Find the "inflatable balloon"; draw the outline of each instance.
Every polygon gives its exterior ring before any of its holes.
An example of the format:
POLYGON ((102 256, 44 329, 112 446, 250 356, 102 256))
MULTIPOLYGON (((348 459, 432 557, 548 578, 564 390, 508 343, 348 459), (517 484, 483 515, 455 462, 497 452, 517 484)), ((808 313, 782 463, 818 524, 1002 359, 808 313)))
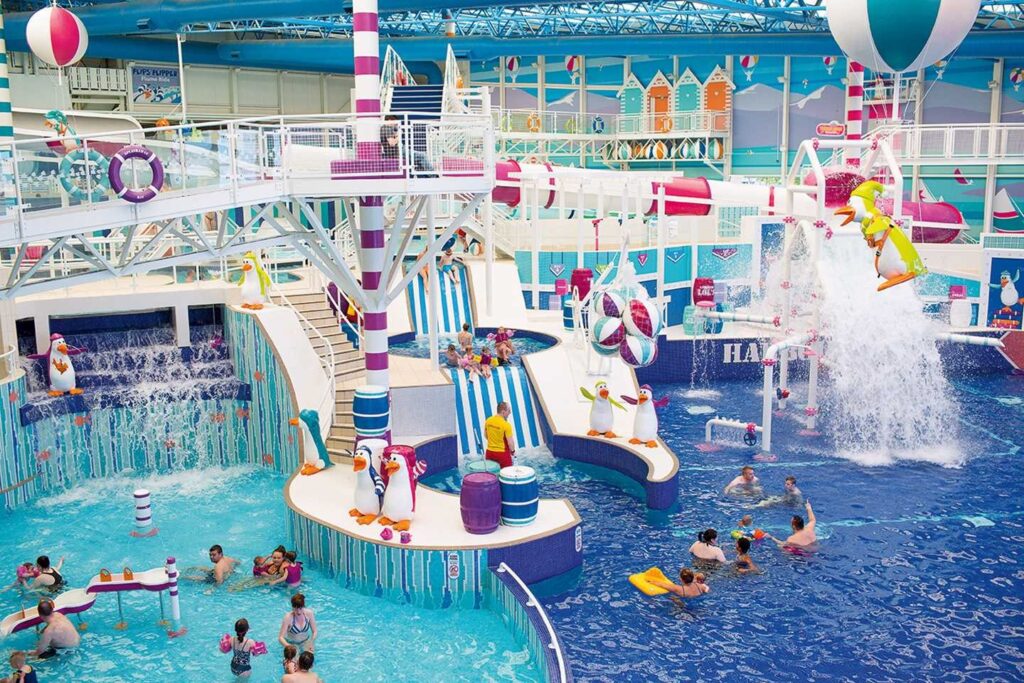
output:
POLYGON ((917 70, 945 58, 957 48, 972 27, 980 9, 980 0, 853 0, 832 0, 825 5, 829 27, 840 48, 851 58, 876 72, 897 73, 917 70))
POLYGON ((33 14, 26 25, 26 39, 31 50, 42 62, 58 67, 63 67, 80 61, 88 48, 88 36, 84 25, 79 18, 64 8, 54 6, 45 8, 33 14))
POLYGON ((591 329, 591 334, 593 342, 608 349, 615 350, 622 342, 626 336, 626 330, 620 317, 600 317, 593 325, 591 329))
POLYGON ((607 347, 600 344, 592 341, 591 346, 596 353, 603 356, 613 356, 619 352, 619 347, 607 347))
POLYGON ((657 343, 653 340, 636 336, 628 335, 619 347, 620 358, 633 368, 645 367, 651 364, 656 360, 657 354, 657 343))
POLYGON ((1024 68, 1016 67, 1010 70, 1009 77, 1015 91, 1019 90, 1021 84, 1024 83, 1024 68))
POLYGON ((838 61, 838 57, 834 56, 826 56, 821 59, 826 69, 828 74, 831 75, 834 67, 838 61))
POLYGON ((658 307, 648 299, 631 299, 623 316, 623 320, 626 330, 632 335, 651 339, 656 337, 661 329, 661 316, 658 307))

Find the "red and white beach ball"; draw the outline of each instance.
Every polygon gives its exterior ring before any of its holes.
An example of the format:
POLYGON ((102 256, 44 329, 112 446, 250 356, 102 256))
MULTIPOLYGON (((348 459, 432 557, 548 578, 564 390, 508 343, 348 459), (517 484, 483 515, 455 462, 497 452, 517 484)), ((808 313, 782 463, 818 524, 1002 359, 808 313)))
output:
POLYGON ((626 331, 620 318, 606 316, 597 319, 591 329, 592 341, 596 344, 609 350, 614 351, 622 342, 626 336, 626 331))
POLYGON ((655 303, 648 299, 631 299, 623 316, 623 320, 626 328, 630 334, 651 339, 657 336, 661 329, 661 319, 660 312, 655 303))
POLYGON ((632 335, 628 335, 619 347, 620 356, 624 362, 634 368, 645 367, 653 363, 657 357, 657 345, 654 340, 632 335))
POLYGON ((88 46, 88 35, 85 27, 81 20, 69 11, 60 7, 50 7, 37 11, 28 21, 26 27, 26 38, 32 52, 42 61, 57 67, 64 67, 78 62, 84 55, 88 46))

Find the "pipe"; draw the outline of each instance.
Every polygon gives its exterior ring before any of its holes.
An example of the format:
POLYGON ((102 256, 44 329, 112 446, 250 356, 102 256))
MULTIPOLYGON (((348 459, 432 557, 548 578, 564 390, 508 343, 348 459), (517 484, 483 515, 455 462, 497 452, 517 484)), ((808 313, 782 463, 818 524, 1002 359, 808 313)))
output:
POLYGON ((722 312, 712 311, 698 306, 694 313, 694 317, 701 317, 726 321, 745 322, 749 323, 771 325, 778 328, 781 324, 780 316, 773 317, 733 312, 722 312))
POLYGON ((935 340, 974 346, 985 346, 999 348, 1004 348, 1004 344, 1001 340, 994 337, 990 337, 960 334, 954 333, 940 333, 935 336, 935 340))
POLYGON ((705 442, 711 442, 712 426, 717 426, 743 430, 747 432, 763 433, 763 428, 753 423, 742 422, 737 420, 715 417, 706 421, 705 428, 705 442))
POLYGON ((781 351, 794 346, 804 346, 815 337, 809 333, 803 333, 780 341, 768 347, 762 359, 764 370, 762 423, 763 429, 762 450, 769 453, 771 448, 772 410, 772 401, 774 393, 774 367, 781 351))

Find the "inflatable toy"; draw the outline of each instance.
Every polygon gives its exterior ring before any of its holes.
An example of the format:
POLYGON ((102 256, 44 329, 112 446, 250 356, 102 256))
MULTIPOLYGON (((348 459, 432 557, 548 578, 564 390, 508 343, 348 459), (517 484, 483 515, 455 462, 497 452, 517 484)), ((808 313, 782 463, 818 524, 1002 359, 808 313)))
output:
POLYGON ((633 437, 628 441, 632 444, 643 444, 650 448, 657 447, 658 419, 655 409, 666 406, 669 401, 667 397, 655 400, 653 396, 653 388, 645 383, 640 389, 638 398, 622 395, 622 399, 628 403, 637 406, 634 422, 633 437))
MULTIPOLYGON (((498 359, 493 357, 489 357, 489 361, 488 364, 492 367, 498 367, 499 363, 498 359)), ((483 363, 483 357, 479 354, 473 356, 475 362, 479 363, 483 363)))
POLYGON ((617 317, 601 317, 596 320, 591 328, 592 341, 596 344, 605 347, 614 351, 622 343, 626 336, 626 331, 621 319, 617 317))
POLYGON ((590 429, 587 435, 592 436, 602 435, 608 438, 618 438, 613 430, 614 422, 613 406, 625 411, 624 406, 612 398, 606 382, 598 381, 595 385, 596 396, 583 387, 580 388, 582 395, 592 402, 589 419, 590 429))
POLYGON ((414 516, 416 503, 416 490, 418 477, 427 470, 425 461, 416 460, 410 465, 406 451, 411 451, 413 460, 416 453, 409 447, 395 445, 385 448, 382 458, 382 466, 388 476, 388 480, 381 507, 381 517, 377 520, 380 524, 391 527, 396 531, 407 531, 414 516))
POLYGON ((25 37, 32 52, 43 62, 61 68, 80 61, 88 48, 88 33, 82 21, 69 11, 60 7, 53 6, 42 9, 33 14, 28 21, 25 28, 25 37))
POLYGON ((264 306, 271 281, 256 254, 250 251, 245 254, 243 258, 242 274, 238 284, 241 288, 242 308, 252 310, 261 310, 264 306))
POLYGON ((158 194, 164 182, 164 170, 162 164, 154 152, 141 145, 127 145, 116 152, 111 159, 108 170, 108 179, 111 188, 117 196, 131 203, 143 203, 151 200, 158 194), (129 188, 122 177, 123 163, 129 159, 142 159, 150 166, 152 177, 151 183, 143 188, 129 188))
POLYGON ((730 534, 731 538, 735 540, 741 538, 746 536, 743 531, 737 529, 733 529, 730 534))
POLYGON ((76 148, 68 152, 61 160, 59 167, 59 182, 70 199, 78 201, 100 201, 105 197, 108 187, 109 161, 95 149, 76 148), (85 182, 80 185, 75 182, 75 164, 85 164, 85 175, 90 176, 91 190, 85 182))
POLYGON ((620 356, 624 362, 634 368, 646 367, 652 364, 657 358, 657 345, 655 341, 642 337, 632 335, 628 335, 619 347, 620 356))
POLYGON ((290 424, 294 426, 302 425, 310 436, 316 449, 316 455, 304 451, 304 462, 300 470, 300 474, 308 476, 321 471, 332 465, 320 432, 319 414, 316 410, 304 409, 299 412, 299 417, 290 420, 290 424))
POLYGON ((861 229, 868 246, 875 250, 875 266, 878 276, 887 280, 878 286, 878 292, 910 280, 927 272, 914 245, 893 219, 888 216, 879 215, 861 229))
POLYGON ((358 524, 367 525, 375 521, 380 513, 385 486, 383 481, 374 466, 372 448, 363 442, 357 446, 353 456, 353 469, 356 473, 356 481, 354 493, 354 506, 349 512, 350 516, 355 517, 358 524))
POLYGON ((672 583, 658 567, 652 567, 645 571, 630 575, 628 580, 636 588, 646 595, 651 596, 663 595, 669 592, 668 590, 650 582, 651 579, 667 583, 672 583))
POLYGON ((610 290, 606 290, 594 294, 593 310, 600 316, 617 317, 622 315, 626 306, 626 302, 618 292, 610 290))
POLYGON ((825 7, 829 28, 840 48, 851 58, 876 72, 899 73, 919 70, 944 58, 954 51, 973 26, 980 9, 980 0, 902 0, 898 2, 826 2, 825 7))
POLYGON ((767 534, 761 529, 759 528, 754 530, 753 537, 755 541, 759 541, 764 539, 767 534))
POLYGON ((390 528, 386 527, 380 531, 380 535, 381 539, 387 541, 393 540, 394 535, 394 531, 390 528))
POLYGON ((630 334, 650 339, 656 338, 661 329, 661 314, 656 304, 647 298, 630 299, 623 317, 623 321, 627 330, 630 334))

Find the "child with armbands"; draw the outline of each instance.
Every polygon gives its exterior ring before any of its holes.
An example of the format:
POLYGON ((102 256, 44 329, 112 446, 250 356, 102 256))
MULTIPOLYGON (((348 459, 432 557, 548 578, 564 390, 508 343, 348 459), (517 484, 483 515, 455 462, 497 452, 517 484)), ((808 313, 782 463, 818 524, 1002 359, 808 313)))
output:
POLYGON ((0 590, 0 592, 5 592, 16 587, 27 587, 40 573, 36 565, 31 562, 25 562, 18 566, 16 572, 17 576, 14 582, 0 590))
POLYGON ((251 657, 266 654, 267 650, 265 643, 248 638, 249 624, 245 617, 236 621, 234 626, 236 635, 233 639, 228 633, 222 636, 219 646, 220 651, 225 654, 232 654, 230 669, 236 680, 248 680, 252 672, 251 657))

